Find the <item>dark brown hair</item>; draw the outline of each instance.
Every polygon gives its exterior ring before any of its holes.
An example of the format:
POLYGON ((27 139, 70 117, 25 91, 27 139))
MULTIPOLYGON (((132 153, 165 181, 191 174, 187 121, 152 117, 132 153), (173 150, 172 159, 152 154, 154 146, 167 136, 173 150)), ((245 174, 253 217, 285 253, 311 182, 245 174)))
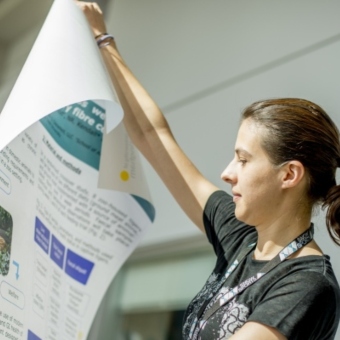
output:
POLYGON ((292 98, 284 98, 280 99, 272 99, 256 102, 245 109, 242 115, 242 120, 250 118, 255 122, 266 128, 267 133, 263 136, 262 146, 275 166, 291 160, 298 160, 303 164, 309 175, 309 182, 308 195, 312 204, 321 203, 323 208, 328 207, 326 218, 327 229, 333 241, 340 246, 340 186, 336 185, 335 173, 340 161, 340 151, 339 130, 331 119, 321 107, 307 100, 292 98))

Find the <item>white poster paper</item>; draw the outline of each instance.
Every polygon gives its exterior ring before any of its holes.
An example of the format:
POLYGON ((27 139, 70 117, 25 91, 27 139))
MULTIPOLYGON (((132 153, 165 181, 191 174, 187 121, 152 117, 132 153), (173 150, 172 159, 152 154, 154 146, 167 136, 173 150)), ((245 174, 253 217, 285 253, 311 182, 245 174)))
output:
POLYGON ((0 117, 0 339, 59 340, 85 339, 105 291, 121 266, 135 248, 155 216, 136 151, 130 142, 121 123, 123 114, 89 27, 83 14, 72 0, 55 0, 44 25, 0 117))

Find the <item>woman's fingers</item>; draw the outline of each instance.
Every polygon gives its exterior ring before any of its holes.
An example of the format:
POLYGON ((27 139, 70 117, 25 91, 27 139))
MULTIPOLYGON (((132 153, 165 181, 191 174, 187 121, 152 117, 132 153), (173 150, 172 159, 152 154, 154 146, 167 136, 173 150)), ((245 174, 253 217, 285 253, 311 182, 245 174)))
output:
POLYGON ((106 33, 106 26, 104 21, 103 14, 101 9, 97 3, 93 3, 80 1, 76 1, 76 4, 81 8, 87 19, 93 31, 95 37, 103 33, 106 33))

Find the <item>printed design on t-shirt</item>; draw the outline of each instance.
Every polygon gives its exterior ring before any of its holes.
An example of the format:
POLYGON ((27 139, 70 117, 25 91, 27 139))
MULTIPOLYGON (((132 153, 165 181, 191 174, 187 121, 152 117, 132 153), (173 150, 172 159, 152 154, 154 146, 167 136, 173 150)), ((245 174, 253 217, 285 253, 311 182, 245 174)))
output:
POLYGON ((224 340, 229 339, 238 329, 242 327, 247 320, 249 315, 249 308, 242 304, 238 304, 235 297, 227 306, 227 308, 225 308, 221 311, 222 317, 220 328, 220 335, 219 339, 224 340))
MULTIPOLYGON (((213 328, 213 334, 219 334, 219 336, 213 339, 220 340, 225 340, 230 338, 238 329, 242 327, 247 320, 249 316, 249 308, 246 306, 237 302, 236 297, 228 303, 217 310, 207 323, 211 323, 209 327, 212 331, 213 328)), ((230 287, 223 286, 218 293, 207 306, 206 310, 211 309, 214 303, 223 297, 226 293, 230 291, 230 287)))
MULTIPOLYGON (((198 339, 204 338, 204 329, 208 326, 210 332, 215 335, 214 340, 225 340, 230 338, 238 329, 242 327, 249 317, 249 308, 246 306, 237 302, 235 298, 228 303, 217 310, 209 319, 199 334, 198 339)), ((224 277, 218 274, 212 274, 208 279, 205 285, 199 294, 193 300, 188 309, 189 313, 183 328, 184 332, 184 338, 186 338, 200 308, 206 299, 211 299, 206 309, 206 311, 211 308, 216 301, 217 301, 230 290, 230 287, 223 286, 220 288, 223 280, 224 282, 224 277)))
POLYGON ((187 312, 188 313, 183 328, 183 335, 185 339, 189 337, 189 333, 193 323, 194 322, 199 310, 205 301, 211 299, 215 295, 222 283, 221 280, 224 278, 220 274, 212 273, 209 277, 202 289, 195 297, 192 301, 188 307, 187 312))

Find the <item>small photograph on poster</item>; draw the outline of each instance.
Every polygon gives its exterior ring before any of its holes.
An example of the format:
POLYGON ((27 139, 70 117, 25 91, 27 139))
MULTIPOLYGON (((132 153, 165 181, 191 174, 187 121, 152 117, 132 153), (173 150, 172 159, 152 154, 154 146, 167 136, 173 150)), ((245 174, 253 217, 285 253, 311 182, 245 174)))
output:
POLYGON ((0 206, 0 275, 4 276, 8 274, 10 262, 11 247, 12 237, 13 223, 11 214, 4 209, 4 208, 0 206))

